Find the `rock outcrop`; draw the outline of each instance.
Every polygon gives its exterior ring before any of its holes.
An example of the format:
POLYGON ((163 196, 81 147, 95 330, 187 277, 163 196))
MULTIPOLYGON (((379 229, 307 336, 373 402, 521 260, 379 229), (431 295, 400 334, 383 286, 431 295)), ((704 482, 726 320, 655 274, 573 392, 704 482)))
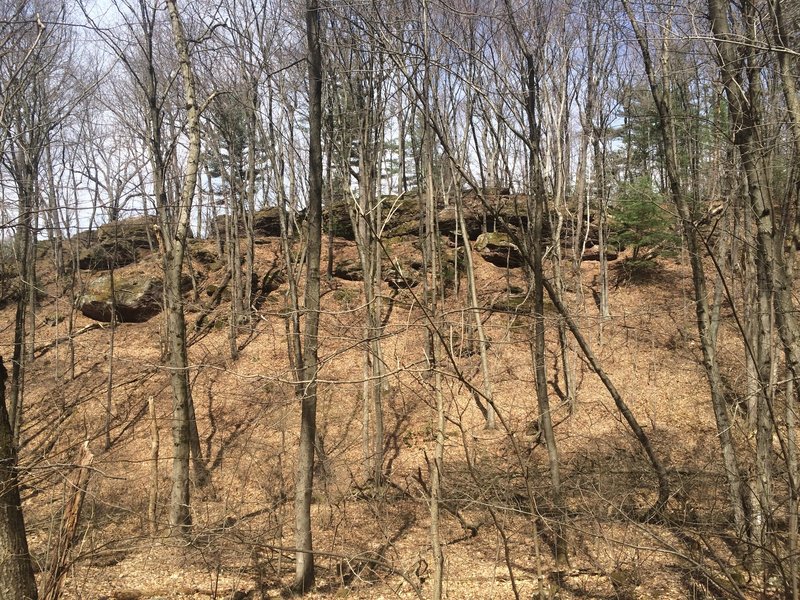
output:
POLYGON ((143 254, 148 253, 157 247, 157 238, 156 217, 142 216, 128 219, 110 222, 101 226, 93 236, 88 237, 91 241, 91 245, 80 252, 79 257, 79 268, 85 270, 108 270, 122 267, 133 263, 143 254))
MULTIPOLYGON (((484 230, 489 231, 502 230, 504 226, 518 227, 526 227, 528 223, 526 208, 526 198, 518 194, 510 195, 507 190, 486 190, 482 196, 473 191, 468 191, 463 194, 462 203, 465 222, 468 236, 471 240, 475 240, 484 230)), ((457 231, 457 218, 455 202, 439 210, 438 217, 439 228, 441 233, 451 235, 457 231)))
MULTIPOLYGON (((381 204, 381 213, 386 225, 382 233, 383 239, 408 235, 416 235, 419 230, 419 220, 420 216, 419 203, 419 197, 415 192, 399 196, 383 196, 381 204)), ((350 213, 350 204, 352 200, 340 199, 324 210, 325 227, 331 229, 335 237, 343 238, 351 241, 355 239, 350 213)))
MULTIPOLYGON (((270 206, 255 212, 253 218, 253 231, 255 237, 280 237, 280 209, 276 206, 270 206)), ((225 235, 226 215, 221 215, 215 218, 215 225, 223 239, 225 235)), ((240 222, 239 227, 240 235, 244 237, 244 223, 240 222)), ((298 221, 302 220, 304 213, 297 214, 298 221)))

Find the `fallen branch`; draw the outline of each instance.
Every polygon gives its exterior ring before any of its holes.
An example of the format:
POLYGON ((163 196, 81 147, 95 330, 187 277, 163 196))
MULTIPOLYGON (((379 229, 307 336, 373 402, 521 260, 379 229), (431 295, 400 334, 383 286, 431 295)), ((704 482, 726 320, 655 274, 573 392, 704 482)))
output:
POLYGON ((35 349, 34 356, 39 357, 58 345, 69 341, 80 335, 94 330, 107 328, 109 324, 95 322, 69 334, 56 339, 35 349))
POLYGON ((94 457, 88 447, 88 440, 82 446, 76 470, 67 480, 68 486, 72 488, 73 492, 64 508, 60 533, 54 553, 53 560, 43 586, 42 600, 56 600, 60 597, 65 577, 69 564, 69 554, 75 540, 80 514, 91 474, 91 467, 94 457))

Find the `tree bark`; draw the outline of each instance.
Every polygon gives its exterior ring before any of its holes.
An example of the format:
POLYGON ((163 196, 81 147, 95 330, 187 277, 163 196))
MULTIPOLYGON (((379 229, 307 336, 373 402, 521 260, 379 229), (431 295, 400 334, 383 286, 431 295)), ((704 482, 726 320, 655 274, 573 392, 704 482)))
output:
POLYGON ((67 490, 71 492, 69 500, 65 503, 59 535, 56 545, 52 552, 53 558, 42 586, 42 600, 59 600, 69 565, 69 554, 76 537, 80 516, 92 471, 90 468, 94 458, 88 447, 88 441, 85 441, 77 463, 77 469, 67 480, 67 490))
POLYGON ((150 487, 148 499, 148 517, 151 535, 155 536, 158 530, 157 512, 159 488, 159 470, 158 465, 160 445, 160 440, 158 423, 155 402, 153 396, 148 396, 148 410, 150 418, 150 458, 151 462, 150 471, 150 487))
MULTIPOLYGON (((546 349, 544 313, 544 272, 543 263, 544 249, 543 230, 546 196, 541 164, 542 156, 540 145, 541 133, 537 113, 537 104, 539 100, 539 86, 536 59, 529 51, 524 50, 527 82, 526 99, 526 113, 528 120, 528 155, 530 184, 528 198, 528 209, 532 224, 529 246, 532 252, 533 298, 534 321, 532 346, 539 427, 544 439, 547 451, 554 505, 557 511, 561 512, 563 503, 561 487, 559 459, 547 387, 545 356, 546 349)), ((568 561, 562 515, 556 517, 555 555, 558 568, 568 561)))
POLYGON ((11 425, 6 407, 5 388, 8 375, 0 356, 0 597, 4 600, 36 600, 37 596, 36 584, 26 538, 26 533, 19 492, 16 464, 17 460, 11 425))
POLYGON ((195 193, 199 168, 201 135, 199 122, 200 110, 196 96, 196 90, 189 49, 181 18, 175 0, 166 0, 172 30, 173 40, 177 52, 183 83, 183 90, 187 114, 186 132, 188 140, 188 150, 178 206, 172 211, 164 203, 166 191, 161 181, 159 210, 162 240, 164 247, 164 295, 168 340, 170 375, 173 398, 172 432, 173 436, 173 476, 170 507, 170 524, 173 534, 186 535, 191 527, 189 480, 189 465, 193 411, 188 375, 189 366, 186 342, 186 331, 181 288, 181 278, 193 198, 195 193))
MULTIPOLYGON (((784 240, 792 237, 778 226, 771 189, 769 156, 772 151, 764 144, 765 123, 761 113, 763 102, 761 91, 761 60, 754 46, 759 41, 752 38, 759 17, 757 9, 750 0, 741 4, 738 21, 734 20, 730 2, 726 0, 708 0, 708 9, 720 71, 731 117, 734 144, 740 155, 746 180, 749 204, 756 221, 756 264, 758 276, 759 311, 763 312, 762 305, 767 299, 771 299, 777 331, 782 343, 788 370, 796 382, 800 376, 800 329, 794 305, 790 272, 782 246, 784 240), (739 29, 732 31, 732 23, 739 22, 739 29)), ((760 408, 765 413, 757 415, 759 451, 756 460, 760 463, 764 457, 773 425, 766 397, 760 408)), ((783 80, 785 98, 788 104, 794 143, 800 143, 796 130, 798 105, 790 82, 783 80)), ((760 494, 768 496, 769 480, 767 470, 765 479, 759 474, 760 494)), ((767 515, 771 506, 758 507, 767 515)))
POLYGON ((305 593, 313 587, 315 578, 312 538, 311 515, 316 425, 318 354, 318 337, 320 314, 320 269, 322 237, 321 225, 322 211, 323 163, 321 138, 322 132, 322 85, 321 22, 319 0, 306 0, 306 30, 308 47, 309 113, 309 192, 307 217, 308 241, 306 272, 304 345, 303 352, 303 383, 305 387, 301 402, 301 415, 295 502, 295 533, 296 541, 295 578, 291 588, 296 592, 305 593))
POLYGON ((648 40, 645 33, 637 22, 627 2, 623 0, 626 12, 633 27, 636 38, 640 47, 651 92, 659 116, 659 129, 662 139, 670 198, 677 210, 688 251, 692 272, 697 327, 703 356, 703 363, 711 393, 711 400, 716 422, 724 469, 728 483, 729 497, 734 518, 734 525, 739 536, 747 530, 747 511, 742 477, 731 431, 731 424, 723 389, 716 351, 716 337, 711 318, 700 242, 692 217, 692 213, 682 186, 676 156, 672 112, 663 87, 659 82, 651 57, 648 40))

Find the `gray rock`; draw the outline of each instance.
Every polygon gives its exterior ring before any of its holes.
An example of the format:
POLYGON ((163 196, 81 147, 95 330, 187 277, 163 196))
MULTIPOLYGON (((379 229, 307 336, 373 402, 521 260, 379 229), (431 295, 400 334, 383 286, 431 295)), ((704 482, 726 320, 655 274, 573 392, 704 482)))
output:
POLYGON ((508 234, 496 232, 481 234, 475 242, 475 249, 486 261, 501 267, 518 268, 524 264, 524 258, 518 246, 511 241, 508 234))
POLYGON ((114 313, 118 322, 145 322, 160 312, 162 308, 163 284, 160 279, 136 272, 130 273, 114 273, 114 293, 112 299, 111 286, 111 274, 100 276, 90 282, 85 292, 78 300, 78 306, 84 315, 96 321, 110 322, 114 313))
POLYGON ((157 239, 156 218, 143 216, 122 220, 114 221, 103 225, 91 236, 85 238, 90 241, 90 245, 79 253, 79 268, 85 270, 106 270, 122 267, 135 262, 140 254, 148 253, 157 246, 157 239))

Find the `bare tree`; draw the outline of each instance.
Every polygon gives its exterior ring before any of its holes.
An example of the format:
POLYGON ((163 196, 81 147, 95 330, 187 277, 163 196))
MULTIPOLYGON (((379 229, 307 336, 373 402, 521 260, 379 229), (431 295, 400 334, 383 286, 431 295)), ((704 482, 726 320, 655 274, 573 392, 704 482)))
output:
MULTIPOLYGON (((667 93, 669 80, 667 72, 657 73, 648 30, 642 26, 627 1, 622 1, 634 31, 641 53, 651 92, 658 114, 670 197, 677 210, 686 243, 692 270, 697 327, 703 354, 703 362, 711 393, 711 400, 715 416, 735 526, 739 535, 746 531, 748 514, 740 466, 733 440, 730 417, 724 395, 716 347, 718 322, 714 317, 719 314, 709 306, 702 245, 685 191, 682 186, 675 149, 673 108, 667 93)), ((669 63, 661 61, 662 67, 669 63)))
POLYGON ((159 8, 142 0, 116 4, 125 34, 136 43, 128 45, 97 24, 84 9, 86 17, 122 65, 142 106, 141 119, 135 130, 149 157, 151 182, 157 216, 159 239, 164 277, 164 296, 166 335, 165 341, 173 400, 173 442, 174 448, 169 522, 173 534, 187 534, 191 526, 190 499, 190 455, 194 456, 197 483, 206 484, 208 477, 201 455, 188 376, 189 368, 182 291, 182 277, 193 201, 197 183, 200 153, 200 114, 203 108, 198 100, 190 49, 179 10, 174 0, 167 1, 167 21, 161 18, 159 8), (184 109, 171 112, 173 81, 165 79, 165 64, 177 65, 171 75, 181 79, 184 109), (181 172, 176 172, 178 135, 182 130, 185 136, 186 154, 181 172), (166 42, 171 28, 172 52, 166 42))
POLYGON ((0 159, 3 168, 13 181, 17 203, 15 221, 15 251, 17 259, 19 286, 15 321, 9 413, 16 440, 18 441, 23 409, 25 363, 33 360, 36 321, 35 316, 37 297, 35 247, 41 205, 40 170, 53 130, 68 114, 74 101, 72 74, 69 68, 69 37, 65 27, 52 25, 46 28, 38 11, 45 11, 47 17, 57 24, 64 10, 29 2, 24 2, 5 7, 11 11, 6 22, 13 23, 14 33, 7 40, 6 50, 0 57, 3 95, 0 110, 0 132, 2 136, 0 159))
POLYGON ((362 21, 371 17, 366 9, 356 10, 345 4, 339 10, 339 14, 331 14, 332 24, 328 30, 336 34, 330 78, 332 88, 329 102, 335 109, 327 120, 335 130, 330 137, 336 155, 335 178, 340 189, 335 192, 347 203, 362 268, 365 310, 364 331, 363 440, 368 477, 376 487, 382 486, 384 433, 383 403, 384 369, 381 344, 382 234, 384 228, 383 203, 381 196, 381 165, 384 155, 387 72, 385 61, 374 41, 362 38, 362 21))
POLYGON ((172 490, 170 505, 170 526, 184 534, 191 523, 189 509, 189 458, 192 439, 191 428, 194 416, 188 378, 188 361, 181 284, 183 265, 190 224, 192 204, 196 188, 199 169, 201 146, 200 115, 202 108, 199 104, 189 46, 181 17, 178 10, 176 0, 166 0, 182 79, 186 114, 187 155, 180 194, 177 204, 171 211, 165 202, 164 189, 157 191, 161 238, 164 249, 165 283, 165 303, 173 396, 173 443, 175 450, 173 461, 172 490))
POLYGON ((304 392, 301 403, 300 438, 298 453, 295 505, 295 531, 296 543, 295 576, 292 589, 301 593, 309 591, 315 583, 314 560, 312 550, 311 504, 313 488, 314 451, 316 439, 317 384, 320 306, 320 264, 321 256, 323 176, 322 131, 323 126, 322 99, 323 80, 321 38, 321 10, 318 0, 306 0, 306 32, 308 48, 309 116, 309 175, 307 217, 308 245, 306 268, 305 311, 305 327, 303 337, 303 378, 304 392))

